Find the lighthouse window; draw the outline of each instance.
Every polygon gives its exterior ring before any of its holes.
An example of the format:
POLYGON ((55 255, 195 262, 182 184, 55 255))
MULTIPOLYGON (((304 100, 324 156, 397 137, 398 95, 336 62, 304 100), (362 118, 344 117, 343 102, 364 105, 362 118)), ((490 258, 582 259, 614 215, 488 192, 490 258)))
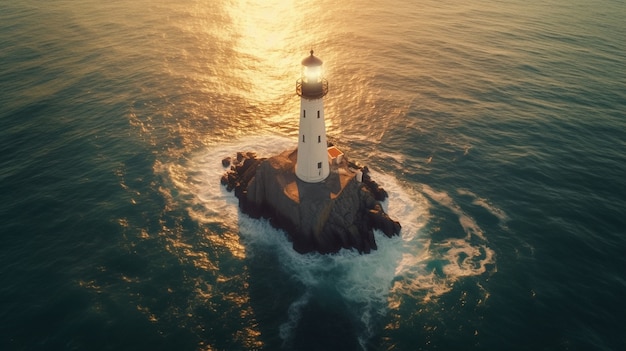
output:
POLYGON ((320 118, 320 112, 318 109, 317 114, 317 118, 320 118))
POLYGON ((317 167, 319 169, 323 168, 322 167, 322 162, 318 162, 317 167))
POLYGON ((305 135, 302 135, 302 141, 304 144, 305 140, 305 135))
POLYGON ((306 118, 306 110, 303 110, 303 118, 306 118))
POLYGON ((321 143, 321 136, 318 136, 318 143, 321 143))

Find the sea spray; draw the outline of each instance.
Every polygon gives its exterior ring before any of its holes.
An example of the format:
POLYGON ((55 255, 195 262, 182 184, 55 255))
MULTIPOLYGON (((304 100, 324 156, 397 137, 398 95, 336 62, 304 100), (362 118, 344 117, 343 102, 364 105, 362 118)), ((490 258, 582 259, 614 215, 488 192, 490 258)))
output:
MULTIPOLYGON (((236 198, 219 184, 219 179, 224 170, 220 160, 242 150, 251 150, 262 156, 269 156, 295 145, 290 138, 274 136, 254 136, 228 144, 220 144, 198 153, 182 169, 175 165, 164 165, 163 169, 172 178, 172 184, 185 202, 190 217, 205 225, 216 225, 238 232, 247 257, 258 255, 275 255, 283 275, 302 285, 302 293, 292 299, 276 332, 283 341, 283 345, 289 345, 308 305, 313 300, 339 298, 339 303, 348 306, 342 310, 348 314, 361 346, 366 349, 369 341, 375 336, 386 313, 391 309, 398 309, 404 296, 421 297, 427 302, 450 291, 454 282, 463 277, 482 274, 495 260, 495 255, 489 247, 482 228, 445 192, 435 190, 427 185, 402 182, 392 175, 372 169, 372 174, 387 191, 390 197, 382 203, 388 213, 403 223, 401 237, 380 239, 382 232, 375 231, 379 249, 368 255, 362 255, 353 250, 342 250, 337 254, 323 255, 315 253, 301 254, 294 251, 285 233, 272 227, 267 220, 253 219, 239 212, 236 198), (455 215, 466 234, 465 238, 434 241, 422 231, 428 223, 431 201, 448 209, 455 215)), ((462 195, 472 194, 468 189, 462 195)))

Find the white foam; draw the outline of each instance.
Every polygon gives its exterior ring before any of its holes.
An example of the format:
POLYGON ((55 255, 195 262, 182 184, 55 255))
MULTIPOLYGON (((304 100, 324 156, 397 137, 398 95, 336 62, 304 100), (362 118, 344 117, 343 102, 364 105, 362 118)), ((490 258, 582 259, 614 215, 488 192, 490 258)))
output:
POLYGON ((472 235, 477 235, 480 239, 485 240, 484 234, 481 228, 476 223, 472 217, 466 214, 456 202, 446 193, 433 190, 429 185, 422 184, 422 189, 427 196, 441 205, 449 209, 458 216, 459 222, 467 235, 467 239, 470 239, 472 235))
POLYGON ((508 215, 504 211, 490 203, 487 199, 485 199, 466 189, 458 189, 457 192, 458 194, 468 196, 473 198, 472 204, 482 207, 495 217, 499 219, 502 226, 509 220, 508 215))
POLYGON ((466 238, 458 239, 448 239, 438 242, 434 242, 429 238, 419 235, 412 246, 422 250, 415 251, 408 249, 403 252, 402 258, 398 264, 389 301, 389 308, 399 308, 404 295, 427 302, 437 298, 451 290, 457 280, 464 277, 480 275, 486 272, 489 264, 495 263, 495 252, 489 248, 483 231, 471 216, 467 215, 448 193, 434 190, 429 185, 421 184, 422 191, 431 199, 456 215, 461 226, 466 234, 466 238))
MULTIPOLYGON (((382 204, 391 216, 402 224, 401 237, 388 238, 378 231, 374 231, 378 249, 367 255, 361 255, 354 251, 344 250, 332 255, 300 254, 293 249, 284 232, 272 228, 266 220, 256 220, 240 213, 235 196, 224 189, 219 180, 226 170, 220 163, 225 156, 233 157, 239 151, 254 151, 261 157, 270 156, 296 146, 291 138, 262 135, 213 146, 193 157, 186 166, 160 165, 161 170, 169 175, 176 189, 184 200, 190 216, 201 223, 217 223, 229 231, 239 233, 239 245, 245 246, 245 255, 252 256, 259 253, 276 255, 284 272, 305 286, 305 293, 290 304, 285 321, 280 327, 280 337, 287 342, 300 321, 302 310, 314 294, 337 293, 351 306, 350 310, 361 324, 355 330, 362 330, 358 341, 364 346, 375 332, 376 321, 390 309, 399 307, 404 295, 427 300, 440 296, 450 290, 454 282, 460 278, 485 273, 486 265, 494 261, 493 251, 488 248, 482 229, 453 200, 447 193, 434 190, 428 186, 402 183, 392 175, 377 171, 371 167, 372 177, 388 191, 389 199, 382 204), (459 222, 467 234, 467 238, 435 243, 421 231, 429 219, 429 203, 418 188, 430 198, 449 209, 459 218, 459 222), (435 272, 431 267, 433 262, 441 262, 441 272, 435 272), (476 236, 480 244, 472 246, 470 238, 476 236)), ((215 245, 224 245, 216 240, 215 245)))
POLYGON ((283 347, 287 342, 291 337, 293 331, 297 326, 301 316, 301 311, 303 307, 307 305, 311 297, 311 292, 307 290, 307 291, 290 305, 288 311, 288 320, 284 323, 280 325, 279 330, 279 334, 283 342, 283 347))
POLYGON ((290 148, 295 148, 295 143, 289 138, 274 136, 270 137, 264 136, 252 136, 240 141, 236 141, 230 144, 220 144, 190 160, 188 167, 188 180, 191 185, 188 190, 193 197, 192 204, 201 205, 203 211, 190 213, 191 217, 203 223, 216 222, 224 223, 232 227, 236 227, 239 214, 236 198, 221 185, 220 179, 227 169, 222 166, 221 161, 226 157, 230 157, 234 160, 238 152, 254 151, 259 157, 268 157, 290 148))

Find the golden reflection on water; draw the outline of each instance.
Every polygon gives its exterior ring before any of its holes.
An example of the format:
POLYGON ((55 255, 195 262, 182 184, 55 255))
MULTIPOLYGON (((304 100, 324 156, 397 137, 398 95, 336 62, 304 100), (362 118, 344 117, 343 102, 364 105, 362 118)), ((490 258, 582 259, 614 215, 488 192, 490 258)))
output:
POLYGON ((324 71, 330 85, 330 92, 325 101, 327 131, 331 137, 340 136, 346 139, 380 139, 383 132, 373 127, 373 120, 380 126, 382 121, 391 120, 379 102, 383 96, 374 79, 384 62, 372 59, 375 43, 366 40, 361 33, 381 25, 368 23, 368 6, 358 8, 348 3, 293 1, 274 0, 270 1, 236 0, 225 2, 198 2, 192 9, 170 4, 172 14, 163 32, 161 45, 168 46, 163 68, 167 74, 164 85, 173 84, 175 91, 163 90, 164 105, 157 105, 159 116, 150 116, 136 124, 153 138, 151 130, 158 127, 159 117, 164 119, 172 139, 181 138, 183 146, 170 151, 184 153, 202 146, 214 145, 233 138, 244 138, 251 133, 297 136, 299 99, 295 92, 295 83, 301 73, 301 61, 312 48, 324 62, 324 71))
MULTIPOLYGON (((180 221, 163 227, 158 236, 166 239, 166 249, 184 265, 193 266, 201 275, 189 277, 196 287, 193 300, 199 304, 208 305, 218 314, 224 309, 239 311, 241 319, 247 321, 241 330, 231 336, 251 348, 263 347, 245 275, 220 274, 229 259, 246 260, 246 250, 235 228, 229 228, 229 219, 215 217, 214 213, 206 211, 200 191, 197 174, 206 175, 202 169, 213 165, 195 165, 186 158, 198 149, 198 145, 213 146, 227 139, 257 134, 297 135, 300 100, 295 93, 295 84, 301 73, 301 61, 312 48, 324 62, 324 71, 331 88, 326 104, 327 130, 331 133, 346 133, 347 139, 372 138, 381 139, 390 118, 381 118, 389 114, 379 107, 381 88, 374 88, 373 79, 377 68, 368 60, 372 50, 359 40, 360 22, 344 21, 358 11, 345 4, 305 2, 235 0, 218 4, 209 3, 193 8, 182 19, 172 16, 173 26, 185 32, 178 35, 190 41, 174 46, 181 51, 166 62, 170 76, 181 82, 182 93, 167 103, 162 114, 170 139, 182 141, 164 152, 167 160, 156 160, 155 173, 164 174, 171 184, 159 189, 165 200, 164 214, 184 207, 189 216, 200 223, 199 242, 190 242, 180 221), (231 253, 217 260, 210 254, 216 251, 231 253), (371 119, 376 119, 379 130, 372 132, 371 119), (358 110, 368 116, 358 116, 354 110, 358 110), (222 228, 217 234, 210 226, 222 228)), ((140 306, 150 321, 160 320, 147 306, 140 306)), ((207 193, 219 195, 219 189, 211 188, 207 193)), ((213 181, 219 187, 219 174, 213 181)), ((219 212, 222 208, 211 209, 219 212)))
POLYGON ((297 27, 302 14, 293 2, 288 2, 279 0, 269 1, 261 1, 241 0, 231 4, 227 11, 230 15, 233 24, 231 28, 224 29, 234 32, 233 48, 236 52, 236 56, 228 69, 235 78, 241 80, 246 88, 245 97, 251 104, 261 107, 259 114, 264 118, 266 123, 277 125, 287 125, 295 123, 298 109, 295 97, 295 82, 298 77, 300 56, 304 55, 300 40, 307 40, 298 36, 303 33, 297 27))

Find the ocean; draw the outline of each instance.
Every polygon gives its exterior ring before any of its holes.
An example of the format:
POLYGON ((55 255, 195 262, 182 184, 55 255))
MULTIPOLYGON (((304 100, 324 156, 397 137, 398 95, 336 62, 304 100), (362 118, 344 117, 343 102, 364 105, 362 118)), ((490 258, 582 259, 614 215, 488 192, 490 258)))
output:
POLYGON ((340 1, 229 0, 133 1, 0 0, 0 350, 626 350, 626 5, 622 0, 340 1), (401 237, 388 238, 377 232, 378 250, 364 256, 346 249, 335 255, 296 254, 284 233, 239 212, 235 196, 220 185, 223 158, 245 150, 267 157, 297 146, 299 98, 295 92, 301 61, 312 49, 323 62, 330 93, 325 98, 326 134, 350 159, 368 165, 374 177, 391 195, 384 204, 389 214, 403 225, 401 237))

